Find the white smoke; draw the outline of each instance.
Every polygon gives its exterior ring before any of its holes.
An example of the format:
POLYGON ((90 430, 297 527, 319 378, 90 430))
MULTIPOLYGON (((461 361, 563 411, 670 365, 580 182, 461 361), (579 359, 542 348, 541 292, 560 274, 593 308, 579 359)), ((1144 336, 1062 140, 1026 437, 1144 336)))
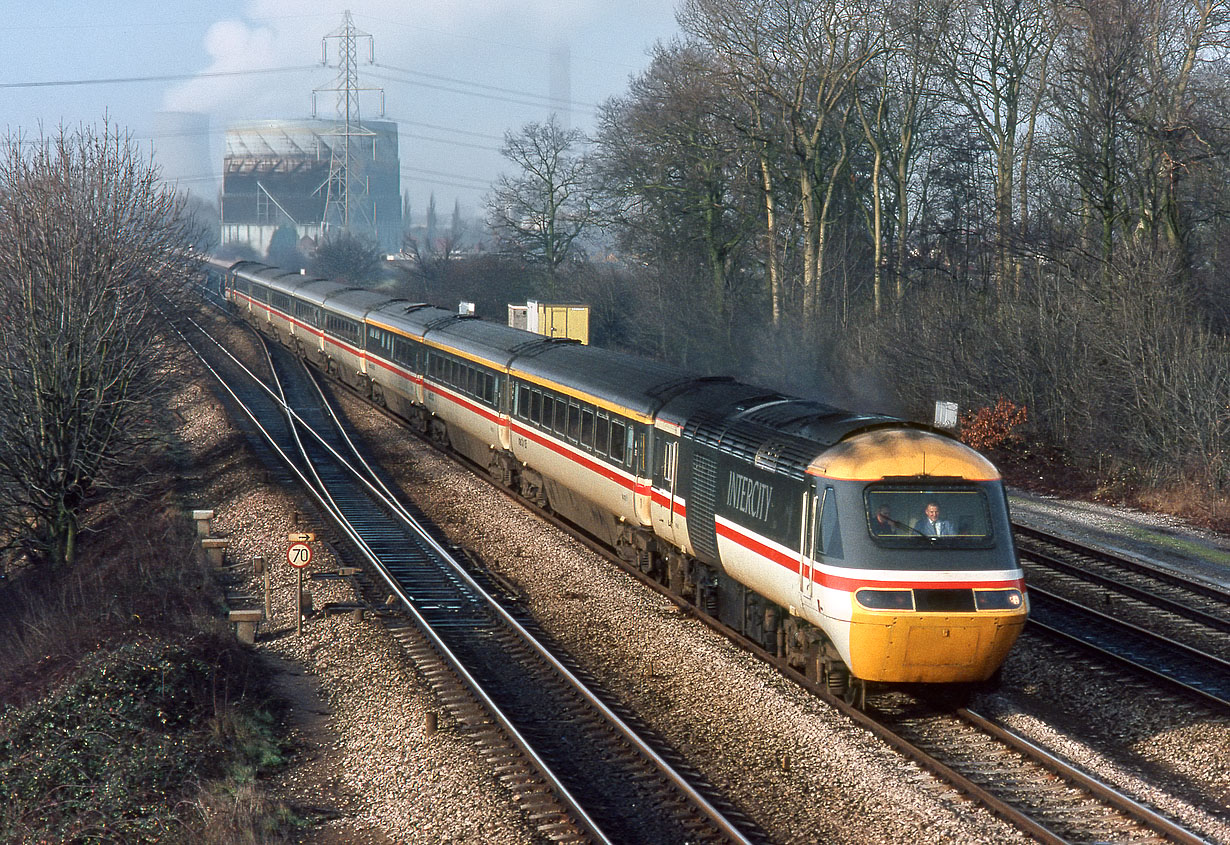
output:
MULTIPOLYGON (((320 63, 322 38, 341 26, 345 9, 351 10, 357 28, 374 36, 376 62, 393 66, 425 70, 491 84, 514 84, 521 68, 533 76, 515 87, 546 85, 545 69, 551 44, 568 38, 568 32, 589 22, 610 4, 585 0, 457 0, 410 5, 401 0, 316 0, 251 0, 242 19, 222 20, 210 26, 203 42, 210 61, 203 74, 227 74, 320 63)), ((173 111, 219 111, 239 117, 300 117, 309 106, 311 90, 332 83, 337 62, 337 41, 329 41, 327 66, 316 72, 202 77, 177 85, 166 93, 162 109, 173 111), (277 115, 268 112, 274 104, 283 104, 277 115)), ((366 42, 359 46, 360 78, 368 58, 366 42)), ((318 102, 318 109, 328 117, 333 105, 318 102)))

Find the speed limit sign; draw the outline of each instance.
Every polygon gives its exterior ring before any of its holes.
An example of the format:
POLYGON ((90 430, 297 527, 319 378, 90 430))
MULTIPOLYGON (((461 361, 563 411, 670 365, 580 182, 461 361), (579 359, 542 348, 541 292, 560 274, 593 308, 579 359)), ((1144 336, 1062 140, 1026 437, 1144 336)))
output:
POLYGON ((306 567, 310 562, 312 556, 311 547, 304 543, 294 543, 289 546, 287 556, 288 562, 293 566, 300 568, 306 567))

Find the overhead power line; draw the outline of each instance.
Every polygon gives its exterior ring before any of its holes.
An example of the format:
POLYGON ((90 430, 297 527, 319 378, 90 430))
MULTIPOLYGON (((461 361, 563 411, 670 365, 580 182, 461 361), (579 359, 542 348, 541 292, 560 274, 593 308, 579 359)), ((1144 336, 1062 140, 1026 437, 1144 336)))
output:
MULTIPOLYGON (((450 88, 424 82, 416 82, 409 80, 393 80, 444 91, 512 102, 524 105, 549 106, 559 103, 549 95, 488 85, 455 78, 397 67, 377 62, 372 66, 389 71, 452 85, 459 85, 503 95, 528 98, 536 102, 519 101, 508 97, 483 94, 478 91, 450 88)), ((570 101, 569 105, 580 108, 594 110, 599 107, 595 104, 582 102, 570 101)))
MULTIPOLYGON (((492 184, 491 180, 484 180, 480 178, 457 174, 448 173, 422 168, 415 167, 402 164, 399 169, 403 174, 420 174, 424 176, 430 176, 470 183, 464 187, 479 188, 489 188, 492 184)), ((416 175, 413 178, 420 178, 416 175)))
POLYGON ((78 86, 108 84, 122 84, 192 80, 200 78, 216 78, 311 71, 318 71, 320 66, 316 64, 309 65, 233 71, 202 72, 183 74, 171 74, 163 75, 90 79, 0 83, 0 89, 9 89, 78 86))

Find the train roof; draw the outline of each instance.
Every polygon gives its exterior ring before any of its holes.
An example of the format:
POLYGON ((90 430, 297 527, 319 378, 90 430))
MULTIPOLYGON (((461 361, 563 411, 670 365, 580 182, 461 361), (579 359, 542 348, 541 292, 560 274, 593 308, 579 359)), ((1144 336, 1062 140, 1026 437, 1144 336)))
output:
POLYGON ((341 283, 329 280, 313 278, 309 278, 295 290, 295 296, 317 306, 322 306, 328 298, 341 292, 353 289, 351 286, 341 283))
POLYGON ((271 266, 258 261, 244 259, 231 263, 228 269, 233 273, 246 275, 266 269, 272 269, 271 266))
POLYGON ((460 353, 465 357, 503 369, 523 351, 552 342, 543 336, 497 323, 489 322, 466 316, 459 316, 459 318, 434 324, 428 328, 424 340, 430 344, 444 346, 460 353))
POLYGON ((205 263, 217 271, 228 272, 232 270, 235 266, 245 262, 238 262, 227 259, 220 259, 207 254, 204 258, 205 263))
POLYGON ((327 295, 322 307, 337 314, 359 321, 363 321, 368 313, 379 307, 400 301, 404 301, 380 292, 359 288, 344 288, 331 294, 327 295))
POLYGON ((278 277, 287 275, 289 271, 282 268, 257 262, 246 261, 237 263, 232 269, 232 271, 253 281, 265 284, 269 284, 278 277))
POLYGON ((511 369, 515 375, 579 398, 606 400, 605 404, 649 422, 669 394, 671 386, 691 381, 696 375, 673 366, 626 354, 557 340, 525 347, 512 361, 511 369))
POLYGON ((740 383, 726 387, 716 386, 680 397, 662 416, 669 420, 682 420, 682 435, 770 471, 802 479, 818 455, 854 434, 890 427, 899 429, 913 425, 893 417, 852 413, 816 401, 787 396, 740 383))
POLYGON ((410 337, 421 340, 427 330, 432 326, 456 319, 459 316, 455 312, 420 303, 398 300, 377 307, 368 313, 368 321, 382 328, 410 337))
POLYGON ((313 279, 295 271, 288 271, 277 268, 270 268, 270 271, 263 271, 252 275, 252 280, 256 281, 273 290, 277 290, 290 295, 296 295, 305 282, 313 279))

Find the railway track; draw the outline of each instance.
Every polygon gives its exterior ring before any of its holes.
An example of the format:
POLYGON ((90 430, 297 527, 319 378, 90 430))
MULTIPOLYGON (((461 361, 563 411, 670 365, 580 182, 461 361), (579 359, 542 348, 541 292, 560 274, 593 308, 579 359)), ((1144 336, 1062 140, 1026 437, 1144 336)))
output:
MULTIPOLYGON (((699 619, 764 660, 922 766, 1041 842, 1056 843, 1129 841, 1198 843, 1204 840, 1121 792, 1098 781, 1022 737, 967 708, 956 708, 898 691, 864 712, 829 693, 828 689, 804 677, 776 657, 691 605, 684 606, 699 619)), ((503 488, 480 469, 463 461, 498 492, 514 500, 672 601, 679 601, 661 585, 574 526, 503 488)))
POLYGON ((285 395, 276 399, 247 375, 239 376, 237 362, 207 356, 234 403, 243 409, 335 524, 338 538, 373 567, 364 587, 372 598, 366 610, 383 617, 429 679, 459 725, 472 736, 525 815, 543 836, 558 841, 630 842, 750 842, 764 839, 752 824, 654 737, 647 737, 629 713, 620 714, 497 600, 498 589, 487 589, 421 516, 399 506, 371 469, 354 466, 358 461, 312 380, 297 361, 275 350, 269 362, 285 395), (278 406, 293 408, 293 426, 278 406))
MULTIPOLYGON (((789 667, 785 662, 692 605, 685 607, 706 623, 858 723, 906 756, 1042 843, 1173 842, 1200 844, 1206 840, 1120 791, 1087 774, 1025 738, 968 707, 952 707, 950 702, 936 702, 901 689, 873 699, 870 708, 860 709, 789 667)), ((652 589, 677 602, 678 598, 602 545, 564 521, 507 491, 478 471, 498 491, 534 511, 541 518, 569 534, 652 589)))
POLYGON ((1079 647, 1091 649, 1113 664, 1131 669, 1225 711, 1230 709, 1230 662, 1222 656, 1230 653, 1230 595, 1217 588, 1036 530, 1017 526, 1020 553, 1031 594, 1030 628, 1079 647))
MULTIPOLYGON (((1202 842, 1197 836, 1129 798, 1087 776, 1024 739, 988 721, 972 710, 934 705, 900 691, 883 700, 877 699, 868 713, 850 707, 819 686, 785 667, 776 657, 741 639, 695 607, 685 606, 687 610, 787 674, 901 751, 1042 842, 1154 841, 1202 842)), ((492 483, 493 487, 574 536, 652 588, 677 601, 659 585, 574 528, 520 499, 495 483, 480 468, 477 475, 492 483)))

